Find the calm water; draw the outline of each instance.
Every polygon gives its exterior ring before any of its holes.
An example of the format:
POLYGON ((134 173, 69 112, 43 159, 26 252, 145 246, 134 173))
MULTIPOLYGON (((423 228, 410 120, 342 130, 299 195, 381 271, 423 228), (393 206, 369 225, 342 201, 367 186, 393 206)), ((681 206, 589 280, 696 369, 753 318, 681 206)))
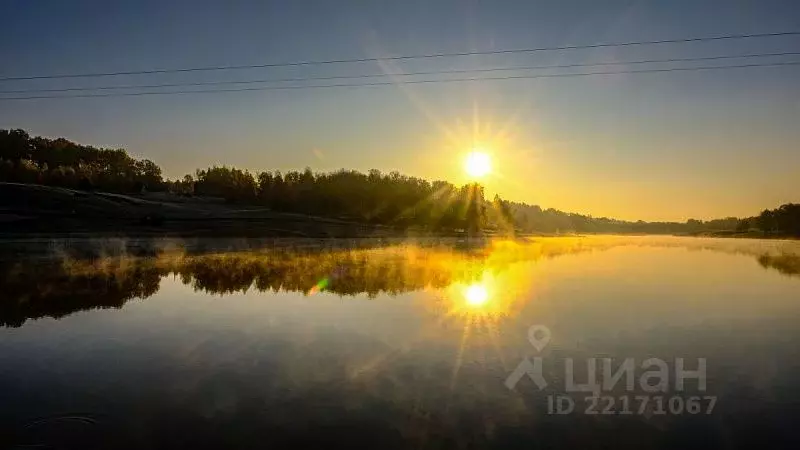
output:
POLYGON ((800 345, 800 243, 780 241, 599 237, 595 238, 542 238, 531 243, 497 242, 481 247, 422 243, 351 249, 327 241, 318 246, 284 246, 255 251, 189 255, 169 250, 154 258, 108 257, 96 260, 12 261, 3 263, 0 299, 0 448, 281 448, 287 446, 381 448, 800 448, 800 345), (624 378, 596 394, 614 403, 605 413, 587 414, 593 392, 575 392, 568 383, 585 384, 595 363, 597 383, 603 383, 603 359, 616 371, 628 357, 633 365, 630 388, 624 378), (664 361, 669 377, 663 391, 649 392, 641 382, 649 357, 664 361), (705 360, 704 391, 694 377, 679 390, 676 381, 676 358, 683 358, 689 371, 705 360), (519 367, 530 369, 538 356, 543 387, 525 374, 509 389, 509 377, 519 367), (555 414, 557 401, 574 404, 569 414, 555 414), (540 330, 532 341, 527 334, 532 324, 540 330), (627 396, 629 415, 621 406, 627 396), (663 411, 654 406, 662 396, 663 411))

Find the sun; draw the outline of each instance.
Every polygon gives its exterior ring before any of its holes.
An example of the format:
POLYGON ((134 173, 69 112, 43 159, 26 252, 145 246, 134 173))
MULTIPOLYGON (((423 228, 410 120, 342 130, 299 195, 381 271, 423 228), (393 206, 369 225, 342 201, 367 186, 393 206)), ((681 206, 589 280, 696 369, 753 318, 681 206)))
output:
POLYGON ((491 172, 491 161, 489 155, 482 151, 475 149, 466 156, 464 167, 465 171, 470 177, 479 178, 484 176, 491 172))
POLYGON ((464 294, 467 304, 473 307, 478 307, 482 306, 487 303, 488 299, 488 293, 486 287, 481 284, 476 283, 469 286, 465 289, 464 294))

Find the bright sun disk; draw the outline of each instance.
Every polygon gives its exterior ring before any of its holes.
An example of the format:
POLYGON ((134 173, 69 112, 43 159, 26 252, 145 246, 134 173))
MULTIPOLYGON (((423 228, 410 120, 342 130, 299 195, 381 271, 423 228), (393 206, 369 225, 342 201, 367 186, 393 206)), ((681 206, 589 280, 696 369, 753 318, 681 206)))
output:
POLYGON ((488 298, 488 294, 486 289, 483 285, 479 284, 474 284, 467 287, 465 291, 464 295, 468 304, 472 306, 482 306, 487 302, 488 298))
POLYGON ((491 170, 491 161, 489 155, 483 151, 475 150, 467 155, 465 162, 465 171, 469 176, 478 178, 487 175, 491 170))

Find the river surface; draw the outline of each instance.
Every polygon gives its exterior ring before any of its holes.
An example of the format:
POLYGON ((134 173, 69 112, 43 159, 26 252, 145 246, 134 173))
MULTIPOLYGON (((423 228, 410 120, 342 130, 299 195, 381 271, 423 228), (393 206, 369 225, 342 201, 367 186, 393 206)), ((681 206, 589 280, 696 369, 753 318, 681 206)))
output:
POLYGON ((332 448, 773 448, 800 448, 800 243, 795 241, 616 236, 543 238, 469 245, 462 242, 395 242, 384 245, 323 241, 230 252, 183 252, 173 245, 150 257, 114 255, 88 259, 69 257, 6 260, 0 268, 0 448, 332 448))

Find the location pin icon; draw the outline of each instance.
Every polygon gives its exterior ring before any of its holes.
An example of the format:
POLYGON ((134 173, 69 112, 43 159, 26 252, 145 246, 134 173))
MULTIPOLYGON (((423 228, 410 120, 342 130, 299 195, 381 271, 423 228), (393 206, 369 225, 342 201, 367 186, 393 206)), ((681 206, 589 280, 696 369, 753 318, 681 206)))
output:
POLYGON ((528 334, 528 338, 531 343, 537 351, 542 351, 547 345, 551 339, 551 335, 550 331, 546 326, 542 325, 533 325, 529 327, 528 334))

